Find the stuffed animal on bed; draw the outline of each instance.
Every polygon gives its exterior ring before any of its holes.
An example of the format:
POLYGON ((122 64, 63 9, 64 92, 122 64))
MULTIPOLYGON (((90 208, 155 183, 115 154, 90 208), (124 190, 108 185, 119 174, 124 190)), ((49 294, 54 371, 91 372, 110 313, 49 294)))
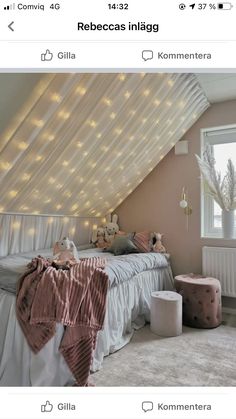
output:
POLYGON ((73 241, 72 241, 68 239, 70 238, 66 237, 60 241, 56 242, 53 248, 53 260, 60 264, 62 264, 68 262, 77 262, 79 259, 76 247, 73 241))
POLYGON ((105 240, 105 230, 102 226, 99 227, 93 231, 92 239, 92 243, 97 246, 96 247, 100 248, 104 248, 109 247, 107 246, 111 244, 108 244, 105 240))
POLYGON ((111 215, 110 213, 107 217, 107 221, 104 227, 105 233, 105 240, 109 245, 110 246, 114 240, 114 239, 116 235, 119 231, 119 227, 117 223, 118 219, 118 215, 114 214, 111 219, 111 215))
POLYGON ((152 251, 158 253, 166 253, 166 250, 162 243, 162 240, 163 234, 157 233, 155 232, 151 234, 152 242, 152 251))

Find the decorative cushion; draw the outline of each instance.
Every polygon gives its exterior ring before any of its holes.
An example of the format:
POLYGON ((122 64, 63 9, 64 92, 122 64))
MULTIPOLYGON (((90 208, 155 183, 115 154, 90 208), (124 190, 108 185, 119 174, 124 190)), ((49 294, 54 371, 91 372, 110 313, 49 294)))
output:
POLYGON ((139 250, 141 252, 150 252, 152 249, 151 237, 150 232, 146 231, 143 232, 135 233, 133 240, 133 241, 135 245, 139 250))
POLYGON ((222 316, 221 311, 221 286, 219 280, 215 278, 201 276, 201 275, 188 274, 186 275, 180 275, 175 277, 175 284, 176 290, 183 296, 183 321, 185 325, 198 328, 213 328, 219 326, 221 323, 222 316))
POLYGON ((133 253, 138 253, 139 251, 131 239, 132 234, 127 236, 116 236, 112 244, 108 249, 107 247, 106 251, 113 253, 115 255, 119 255, 133 253))

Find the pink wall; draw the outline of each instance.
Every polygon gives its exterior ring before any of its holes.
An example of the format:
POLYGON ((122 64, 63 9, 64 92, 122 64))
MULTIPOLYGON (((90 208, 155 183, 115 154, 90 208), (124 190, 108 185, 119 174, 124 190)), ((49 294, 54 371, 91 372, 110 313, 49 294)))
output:
POLYGON ((201 239, 200 234, 200 176, 195 157, 195 153, 200 154, 200 129, 210 127, 236 123, 236 100, 212 105, 187 133, 183 138, 189 141, 189 154, 184 156, 176 156, 173 148, 168 154, 150 174, 122 204, 115 211, 119 216, 120 229, 127 231, 140 231, 144 230, 159 231, 165 234, 164 243, 171 255, 172 265, 174 275, 189 272, 201 272, 201 250, 203 245, 236 247, 236 241, 217 239, 201 239), (179 205, 181 191, 183 186, 187 187, 193 208, 193 213, 189 220, 189 232, 186 228, 186 217, 179 205))

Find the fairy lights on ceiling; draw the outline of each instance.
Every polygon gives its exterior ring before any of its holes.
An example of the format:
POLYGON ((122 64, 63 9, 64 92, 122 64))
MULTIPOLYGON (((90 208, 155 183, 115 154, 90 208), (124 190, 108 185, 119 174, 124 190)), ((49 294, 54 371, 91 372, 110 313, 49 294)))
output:
POLYGON ((0 178, 2 182, 0 201, 0 211, 20 213, 49 214, 87 217, 93 215, 99 217, 112 210, 124 200, 163 158, 209 105, 194 75, 188 74, 62 74, 45 76, 9 127, 0 137, 0 169, 0 178))

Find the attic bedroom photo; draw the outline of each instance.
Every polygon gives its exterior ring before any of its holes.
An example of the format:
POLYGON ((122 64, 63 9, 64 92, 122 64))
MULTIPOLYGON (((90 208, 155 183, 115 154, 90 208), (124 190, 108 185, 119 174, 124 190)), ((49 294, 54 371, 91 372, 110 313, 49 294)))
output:
POLYGON ((236 386, 236 79, 236 74, 140 73, 88 73, 36 74, 13 73, 0 75, 0 171, 1 183, 0 206, 0 386, 227 386, 236 386))

